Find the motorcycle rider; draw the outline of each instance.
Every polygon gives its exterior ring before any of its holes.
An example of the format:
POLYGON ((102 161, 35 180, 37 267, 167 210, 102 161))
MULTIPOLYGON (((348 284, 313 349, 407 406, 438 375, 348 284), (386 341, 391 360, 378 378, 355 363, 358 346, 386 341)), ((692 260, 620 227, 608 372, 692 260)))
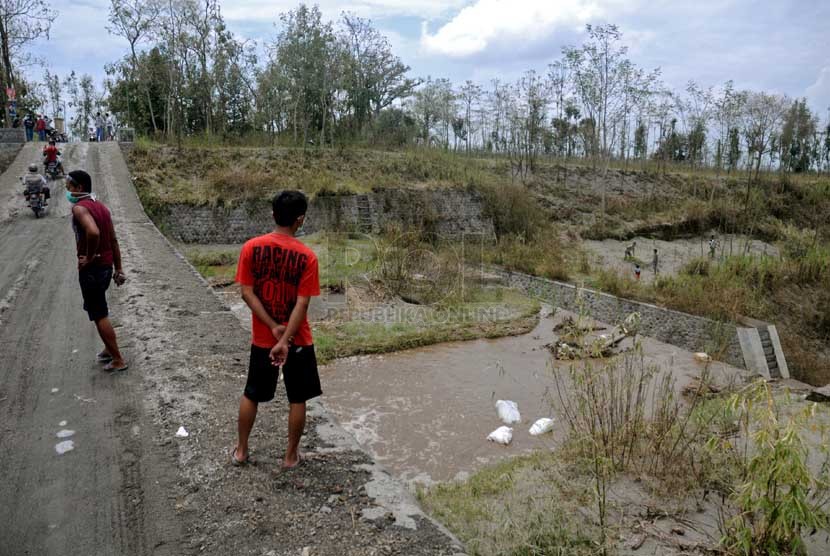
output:
POLYGON ((30 203, 31 197, 37 195, 42 196, 43 202, 43 207, 48 206, 48 200, 50 197, 50 192, 46 180, 42 175, 38 173, 38 165, 33 163, 28 166, 28 173, 21 178, 24 185, 24 194, 28 204, 30 203))
POLYGON ((48 173, 48 167, 50 163, 55 162, 58 170, 62 176, 64 171, 60 157, 61 153, 59 149, 56 146, 55 140, 50 140, 48 145, 43 149, 44 163, 44 168, 48 173))

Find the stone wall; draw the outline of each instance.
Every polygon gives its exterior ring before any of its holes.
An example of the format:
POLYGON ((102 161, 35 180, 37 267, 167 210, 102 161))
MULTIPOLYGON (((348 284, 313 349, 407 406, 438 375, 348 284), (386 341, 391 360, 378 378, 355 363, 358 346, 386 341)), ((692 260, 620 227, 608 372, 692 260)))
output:
POLYGON ((640 333, 658 340, 694 352, 705 352, 718 359, 737 367, 746 368, 735 324, 720 322, 648 304, 625 299, 588 289, 526 274, 495 269, 496 273, 510 286, 542 299, 561 309, 578 312, 581 304, 590 316, 600 321, 613 325, 619 323, 629 314, 637 311, 641 316, 640 333))
POLYGON ((17 143, 21 144, 25 143, 25 132, 24 128, 20 127, 21 128, 0 128, 0 144, 7 143, 17 143))
MULTIPOLYGON (((482 198, 474 191, 447 189, 380 189, 367 194, 321 195, 312 200, 303 230, 307 233, 323 230, 377 233, 391 225, 422 230, 450 239, 458 239, 465 235, 494 237, 492 220, 484 216, 482 198)), ((236 206, 199 206, 184 204, 172 204, 154 209, 152 217, 168 236, 185 243, 241 243, 252 237, 270 231, 274 226, 269 200, 246 201, 236 206)))

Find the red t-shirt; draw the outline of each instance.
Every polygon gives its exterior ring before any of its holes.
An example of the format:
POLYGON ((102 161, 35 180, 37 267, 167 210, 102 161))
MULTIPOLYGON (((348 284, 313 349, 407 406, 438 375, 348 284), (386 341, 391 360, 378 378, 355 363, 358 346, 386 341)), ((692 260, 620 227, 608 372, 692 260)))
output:
POLYGON ((47 161, 50 162, 56 161, 59 151, 56 146, 48 145, 50 146, 45 147, 43 151, 44 156, 45 156, 47 161))
MULTIPOLYGON (((262 303, 269 315, 278 323, 286 326, 299 296, 315 296, 320 295, 318 261, 313 251, 294 237, 275 233, 271 233, 251 239, 245 243, 240 254, 235 281, 242 285, 252 286, 255 294, 262 303)), ((276 344, 276 340, 268 326, 253 314, 253 345, 264 348, 270 348, 276 344)), ((299 346, 307 346, 313 343, 310 326, 306 317, 294 337, 293 344, 299 346)))

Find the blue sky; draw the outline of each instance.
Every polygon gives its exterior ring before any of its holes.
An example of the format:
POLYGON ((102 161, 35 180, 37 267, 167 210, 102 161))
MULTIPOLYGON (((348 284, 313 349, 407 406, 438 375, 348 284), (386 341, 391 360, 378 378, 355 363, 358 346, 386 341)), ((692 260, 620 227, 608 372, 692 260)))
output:
MULTIPOLYGON (((457 83, 469 79, 484 83, 493 78, 513 79, 529 68, 540 70, 559 55, 562 46, 582 42, 585 23, 617 23, 630 49, 630 58, 644 68, 661 67, 665 82, 680 90, 690 78, 704 85, 718 85, 732 78, 738 88, 761 89, 806 98, 826 118, 830 100, 830 0, 769 1, 733 0, 698 0, 694 2, 661 0, 351 0, 345 2, 322 0, 318 3, 326 16, 334 19, 344 10, 369 18, 389 37, 397 54, 412 68, 412 75, 450 78, 457 83)), ((63 76, 73 69, 103 79, 105 65, 126 53, 127 43, 105 31, 109 0, 52 0, 52 6, 60 12, 48 42, 44 40, 32 48, 33 53, 48 60, 49 69, 63 76)), ((282 0, 225 0, 221 8, 230 28, 240 36, 260 41, 271 41, 277 31, 274 25, 279 13, 296 7, 297 2, 282 0)), ((42 69, 33 67, 30 72, 42 73, 42 69)))

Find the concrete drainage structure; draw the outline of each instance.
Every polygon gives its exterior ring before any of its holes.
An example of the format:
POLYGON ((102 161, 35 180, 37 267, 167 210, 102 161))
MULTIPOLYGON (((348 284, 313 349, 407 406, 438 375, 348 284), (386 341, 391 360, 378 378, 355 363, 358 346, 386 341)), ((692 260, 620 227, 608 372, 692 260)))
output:
POLYGON ((574 312, 584 311, 593 318, 610 324, 620 322, 631 313, 638 312, 641 316, 639 333, 692 352, 706 352, 715 358, 731 365, 752 371, 768 379, 789 378, 788 369, 775 325, 746 318, 741 319, 742 326, 729 322, 722 322, 612 295, 532 275, 495 268, 486 271, 498 276, 505 284, 563 309, 574 312))
POLYGON ((745 362, 745 368, 763 376, 767 379, 786 379, 790 378, 787 364, 775 325, 751 320, 749 327, 737 327, 737 334, 745 362))

